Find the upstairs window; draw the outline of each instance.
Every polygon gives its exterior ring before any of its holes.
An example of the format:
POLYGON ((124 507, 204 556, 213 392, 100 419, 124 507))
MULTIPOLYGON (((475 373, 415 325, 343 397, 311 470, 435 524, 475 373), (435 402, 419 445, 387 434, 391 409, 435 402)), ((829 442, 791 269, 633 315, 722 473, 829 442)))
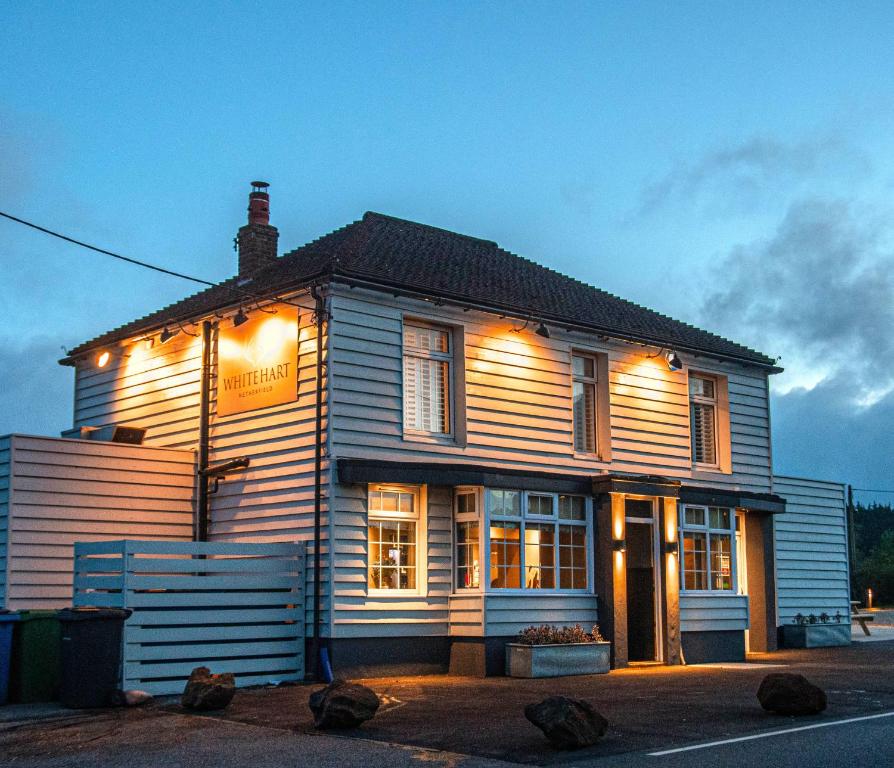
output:
POLYGON ((452 403, 451 385, 453 358, 453 347, 450 329, 412 321, 403 323, 403 383, 404 429, 411 432, 447 436, 451 435, 452 403))
POLYGON ((718 464, 717 451, 717 383, 714 378, 695 374, 690 374, 689 381, 691 443, 692 459, 693 463, 714 466, 718 464))
POLYGON ((573 417, 574 450, 579 453, 595 454, 597 450, 597 416, 596 403, 597 381, 597 369, 595 357, 588 355, 572 354, 573 417))
POLYGON ((733 587, 734 567, 732 547, 734 519, 733 510, 723 507, 684 506, 682 521, 683 556, 682 561, 683 589, 688 590, 731 591, 733 587))

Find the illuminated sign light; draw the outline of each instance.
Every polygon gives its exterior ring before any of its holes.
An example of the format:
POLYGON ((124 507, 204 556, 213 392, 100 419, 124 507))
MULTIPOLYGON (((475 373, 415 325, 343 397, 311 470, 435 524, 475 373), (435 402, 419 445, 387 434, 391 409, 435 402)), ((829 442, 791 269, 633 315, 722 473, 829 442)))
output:
POLYGON ((275 305, 276 314, 254 314, 237 326, 221 326, 218 340, 218 370, 217 413, 222 416, 240 413, 296 401, 298 393, 298 309, 288 305, 275 305))

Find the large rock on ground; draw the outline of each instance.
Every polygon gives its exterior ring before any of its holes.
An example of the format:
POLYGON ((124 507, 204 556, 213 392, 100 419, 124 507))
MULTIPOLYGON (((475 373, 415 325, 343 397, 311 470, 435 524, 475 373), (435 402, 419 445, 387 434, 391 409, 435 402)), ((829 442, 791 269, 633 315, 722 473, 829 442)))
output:
POLYGON ((314 726, 319 729, 335 729, 355 727, 372 718, 378 709, 380 702, 378 697, 370 688, 342 680, 335 680, 326 687, 316 691, 310 696, 309 706, 314 716, 314 726))
POLYGON ((529 721, 542 730, 553 746, 563 750, 579 749, 594 744, 605 734, 608 724, 606 719, 587 702, 562 696, 554 696, 535 704, 530 704, 525 707, 524 714, 529 721))
POLYGON ((233 673, 212 674, 207 667, 197 667, 191 673, 181 698, 181 705, 186 708, 201 711, 221 710, 227 707, 235 693, 235 681, 233 673))
POLYGON ((808 681, 803 675, 790 673, 771 673, 766 676, 758 689, 757 696, 762 707, 768 711, 784 715, 804 715, 817 714, 825 710, 827 703, 825 692, 808 681))

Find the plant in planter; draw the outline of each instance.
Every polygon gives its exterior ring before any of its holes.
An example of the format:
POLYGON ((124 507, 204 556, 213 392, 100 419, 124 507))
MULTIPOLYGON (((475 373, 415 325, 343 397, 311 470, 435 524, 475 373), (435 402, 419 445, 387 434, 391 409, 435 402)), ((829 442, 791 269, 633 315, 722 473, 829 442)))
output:
POLYGON ((818 616, 814 614, 804 615, 799 613, 794 616, 791 624, 781 627, 783 647, 796 648, 831 647, 848 645, 851 641, 851 632, 850 623, 838 611, 833 617, 824 612, 818 616))
POLYGON ((597 624, 588 632, 578 624, 559 628, 550 625, 530 626, 520 632, 514 642, 507 644, 506 657, 507 674, 513 677, 553 677, 557 676, 606 673, 610 668, 610 643, 603 638, 597 624))

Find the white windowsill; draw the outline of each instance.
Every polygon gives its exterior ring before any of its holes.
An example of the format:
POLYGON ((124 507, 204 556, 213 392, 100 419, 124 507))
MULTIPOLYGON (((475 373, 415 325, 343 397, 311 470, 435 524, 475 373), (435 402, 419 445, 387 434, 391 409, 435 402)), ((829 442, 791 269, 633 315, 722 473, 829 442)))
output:
POLYGON ((368 589, 367 596, 379 598, 386 597, 400 598, 415 597, 423 598, 427 597, 427 593, 416 590, 381 589, 368 589))

